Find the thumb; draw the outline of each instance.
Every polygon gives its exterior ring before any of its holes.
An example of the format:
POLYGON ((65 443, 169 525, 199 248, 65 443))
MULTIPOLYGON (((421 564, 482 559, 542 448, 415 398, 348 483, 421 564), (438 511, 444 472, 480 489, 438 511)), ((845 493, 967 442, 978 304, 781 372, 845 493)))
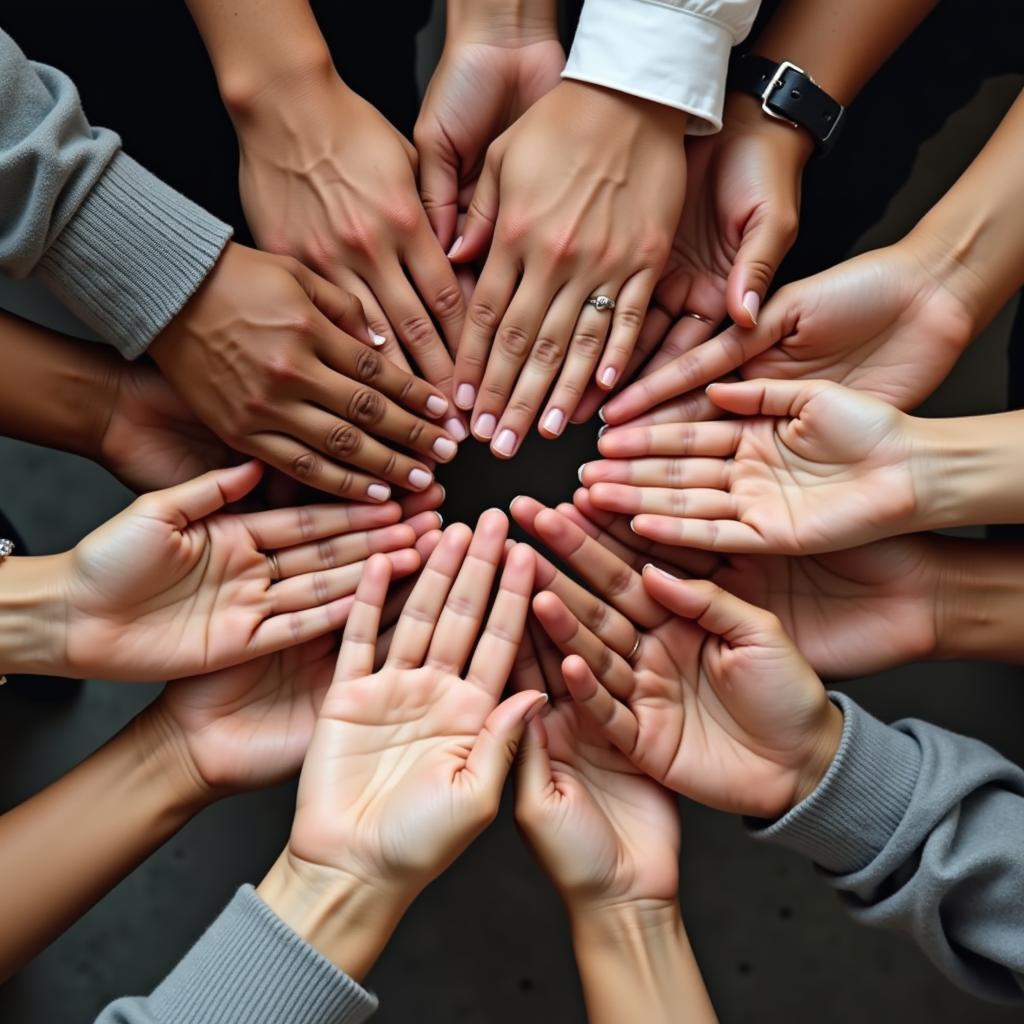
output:
POLYGON ((432 228, 442 247, 447 250, 454 240, 458 211, 459 173, 461 158, 439 127, 435 124, 428 128, 417 125, 413 135, 419 156, 419 187, 422 202, 432 228))
POLYGON ((360 342, 369 342, 375 346, 382 343, 370 328, 361 302, 353 293, 341 288, 301 264, 296 271, 296 276, 313 305, 329 320, 337 327, 360 342))
POLYGON ((744 327, 757 326, 761 306, 778 268, 794 241, 797 233, 797 218, 794 212, 791 217, 779 214, 757 212, 750 219, 744 230, 742 240, 727 281, 726 292, 727 312, 735 323, 744 327))
POLYGON ((456 263, 470 262, 482 256, 491 243, 498 214, 500 157, 496 155, 492 144, 472 196, 462 233, 449 251, 449 258, 456 263))
POLYGON ((845 390, 833 382, 818 380, 787 380, 756 379, 732 383, 713 383, 706 388, 707 395, 721 409, 743 416, 798 417, 807 403, 824 391, 832 389, 845 390))
POLYGON ((541 711, 548 701, 548 694, 529 690, 516 693, 498 705, 487 718, 467 759, 466 769, 478 782, 483 794, 497 798, 515 757, 521 738, 529 720, 541 711))
POLYGON ((527 725, 520 745, 515 774, 516 788, 516 816, 521 823, 530 821, 533 816, 532 812, 541 804, 552 783, 551 765, 548 750, 547 733, 542 719, 535 716, 527 725))
POLYGON ((180 529, 221 509, 226 505, 239 500, 251 492, 260 480, 263 470, 262 464, 254 460, 231 467, 208 472, 190 481, 138 498, 135 504, 136 510, 151 515, 180 529))

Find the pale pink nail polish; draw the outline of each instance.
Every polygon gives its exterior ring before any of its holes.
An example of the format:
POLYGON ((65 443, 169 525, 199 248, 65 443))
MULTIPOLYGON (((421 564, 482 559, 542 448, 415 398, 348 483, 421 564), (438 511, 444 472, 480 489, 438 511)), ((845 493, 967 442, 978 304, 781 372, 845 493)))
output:
POLYGON ((584 485, 583 475, 586 468, 589 463, 584 463, 579 466, 577 474, 579 482, 584 485))
POLYGON ((457 446, 456 442, 448 438, 438 438, 432 446, 432 451, 442 460, 447 461, 454 457, 457 451, 457 446))
POLYGON ((444 422, 444 429, 458 441, 464 441, 468 435, 466 428, 462 421, 458 417, 453 417, 444 422))
POLYGON ((411 486, 416 489, 425 489, 432 481, 432 476, 429 472, 418 467, 416 467, 409 472, 408 481, 411 486))
POLYGON ((496 427, 496 419, 494 415, 486 413, 478 417, 475 424, 475 431, 476 435, 485 440, 489 440, 492 436, 496 427))
POLYGON ((453 258, 457 253, 461 247, 463 242, 463 236, 459 235, 456 239, 447 253, 448 258, 453 258))
POLYGON ((524 722, 528 723, 547 707, 549 699, 548 694, 544 693, 540 697, 531 707, 524 717, 524 722))
POLYGON ((742 300, 742 306, 749 314, 754 325, 757 325, 760 306, 760 298, 757 293, 751 290, 745 293, 742 300))
POLYGON ((388 500, 392 491, 388 486, 381 484, 370 484, 367 489, 367 496, 373 500, 382 502, 388 500))
POLYGON ((607 367, 603 372, 600 379, 603 386, 609 388, 614 385, 617 375, 615 369, 611 367, 607 367))
POLYGON ((447 400, 440 396, 432 395, 427 398, 426 407, 427 411, 433 416, 442 416, 448 409, 448 404, 447 400))
POLYGON ((503 455, 510 456, 515 452, 518 441, 517 435, 512 431, 508 429, 503 429, 494 442, 493 446, 494 450, 503 455))
POLYGON ((386 342, 386 336, 376 333, 371 329, 369 332, 369 336, 372 344, 376 347, 383 346, 386 342))
POLYGON ((545 430, 552 434, 559 435, 564 427, 565 417, 563 412, 558 409, 552 409, 546 415, 543 421, 543 426, 545 430))
POLYGON ((455 394, 455 399, 456 403, 461 409, 466 410, 472 409, 475 403, 476 397, 476 393, 475 388, 471 385, 463 383, 459 385, 455 394))

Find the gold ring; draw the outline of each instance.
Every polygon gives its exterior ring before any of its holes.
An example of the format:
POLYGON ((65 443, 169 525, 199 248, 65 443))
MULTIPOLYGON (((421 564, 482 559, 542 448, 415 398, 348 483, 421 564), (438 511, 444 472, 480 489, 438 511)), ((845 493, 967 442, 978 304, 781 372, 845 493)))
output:
POLYGON ((710 318, 693 311, 684 310, 680 315, 683 317, 688 317, 709 325, 711 325, 715 322, 710 318))
POLYGON ((641 647, 642 635, 638 630, 635 642, 631 650, 626 657, 627 662, 632 664, 641 647))
POLYGON ((270 569, 270 577, 273 582, 279 581, 281 577, 278 559, 276 552, 270 552, 266 554, 270 569))

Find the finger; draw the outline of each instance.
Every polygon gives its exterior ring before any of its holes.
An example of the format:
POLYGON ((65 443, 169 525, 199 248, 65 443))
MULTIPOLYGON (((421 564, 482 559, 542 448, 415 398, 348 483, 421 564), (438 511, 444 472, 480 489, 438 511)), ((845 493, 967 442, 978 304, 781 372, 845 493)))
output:
MULTIPOLYGON (((722 418, 722 412, 711 400, 704 389, 696 389, 660 405, 649 411, 630 420, 628 426, 635 427, 668 423, 695 422, 718 420, 722 418)), ((605 427, 601 430, 606 433, 609 428, 605 427)))
POLYGON ((262 551, 288 547, 299 543, 363 532, 376 527, 384 527, 398 522, 402 511, 397 503, 392 502, 382 505, 358 504, 332 504, 310 505, 295 508, 275 509, 242 515, 238 518, 262 551))
POLYGON ((481 687, 497 699, 508 680, 523 639, 533 586, 534 560, 532 550, 523 543, 515 546, 507 556, 495 602, 470 664, 467 680, 481 687))
POLYGON ((303 484, 357 502, 387 502, 391 495, 391 488, 382 481, 339 465, 318 452, 282 434, 261 433, 255 436, 261 457, 270 465, 303 484))
POLYGON ((720 318, 704 311, 681 311, 681 314, 666 334, 662 342, 640 374, 641 378, 649 377, 659 370, 700 347, 715 335, 720 318), (706 314, 706 319, 699 319, 694 313, 706 314))
MULTIPOLYGON (((563 503, 555 508, 558 513, 567 517, 617 557, 638 571, 651 559, 643 556, 636 550, 621 541, 589 519, 574 505, 563 503)), ((624 652, 619 653, 628 653, 629 648, 624 652)))
POLYGON ((841 391, 841 386, 829 381, 783 380, 758 379, 726 384, 714 384, 708 387, 707 392, 712 401, 721 408, 739 415, 748 416, 756 415, 798 417, 809 401, 826 391, 841 391))
POLYGON ((284 649, 297 646, 341 628, 346 621, 354 600, 350 595, 320 606, 273 616, 263 621, 254 632, 249 644, 246 656, 248 660, 284 649))
POLYGON ((423 664, 437 623, 452 585, 461 566, 473 536, 472 531, 464 524, 456 524, 445 531, 440 542, 428 559, 402 611, 388 657, 388 663, 405 668, 419 667, 423 664))
POLYGON ((430 531, 422 536, 416 541, 415 550, 419 553, 422 563, 426 562, 438 545, 442 537, 442 531, 440 529, 430 531))
POLYGON ((798 217, 794 209, 773 214, 765 212, 760 208, 744 227, 743 236, 727 281, 726 300, 729 316, 740 326, 749 328, 757 326, 759 310, 779 266, 796 238, 798 217))
POLYGON ((531 631, 526 629, 510 674, 510 686, 513 692, 532 690, 539 692, 548 692, 531 631))
MULTIPOLYGON (((591 488, 600 483, 630 485, 634 487, 711 488, 727 489, 729 485, 729 476, 727 463, 720 459, 685 458, 681 459, 657 458, 596 460, 580 467, 579 479, 584 486, 591 488)), ((604 507, 609 507, 600 502, 595 503, 604 507)))
POLYGON ((582 658, 569 656, 563 663, 563 676, 572 698, 617 748, 630 757, 635 753, 639 736, 639 723, 633 711, 626 705, 612 696, 582 658))
POLYGON ((757 530, 747 524, 729 520, 686 519, 656 515, 640 514, 631 519, 631 529, 639 535, 664 544, 696 548, 704 550, 737 553, 769 553, 769 545, 757 530))
POLYGON ((373 294, 364 281, 348 268, 335 266, 330 277, 340 286, 353 293, 359 300, 363 308, 370 331, 369 339, 375 349, 393 364, 406 373, 412 374, 412 369, 399 344, 395 332, 373 294))
MULTIPOLYGON (((310 572, 281 581, 270 588, 271 614, 276 615, 316 607, 355 593, 369 562, 364 561, 328 570, 310 572)), ((412 547, 381 554, 392 567, 392 575, 397 578, 411 574, 420 567, 420 557, 412 547)))
POLYGON ((374 553, 383 553, 413 547, 418 535, 409 524, 397 524, 376 530, 326 537, 318 541, 289 547, 275 553, 279 579, 285 579, 311 572, 327 571, 361 562, 374 553))
POLYGON ((408 520, 424 511, 434 511, 440 508, 446 497, 445 487, 436 482, 424 491, 404 496, 399 502, 403 519, 408 520))
POLYGON ((620 381, 635 347, 657 279, 656 271, 649 268, 637 272, 627 279, 618 291, 609 335, 596 377, 597 386, 608 392, 620 381))
POLYGON ((375 334, 370 328, 361 301, 352 291, 344 289, 316 273, 303 264, 299 263, 294 267, 293 272, 314 305, 336 328, 362 343, 369 342, 376 346, 375 334))
POLYGON ((432 229, 442 247, 446 250, 450 248, 454 239, 458 210, 460 158, 437 123, 432 119, 428 121, 419 120, 413 129, 413 137, 419 156, 419 187, 421 199, 432 229))
POLYGON ((569 697, 562 674, 562 656, 532 613, 528 619, 528 631, 533 642, 547 691, 552 702, 569 697))
POLYGON ((671 488, 639 488, 617 484, 597 483, 590 490, 592 502, 597 506, 618 514, 627 515, 645 514, 696 519, 736 519, 738 515, 735 498, 726 491, 704 488, 675 489, 671 488))
POLYGON ((490 349, 484 374, 473 411, 471 430, 479 440, 495 440, 492 450, 495 454, 508 456, 509 452, 497 447, 498 441, 495 432, 498 419, 505 412, 509 399, 522 367, 537 338, 538 333, 559 286, 550 274, 527 270, 503 316, 494 337, 494 342, 490 349))
POLYGON ((548 590, 536 595, 533 602, 533 612, 544 631, 564 655, 576 655, 582 658, 596 675, 615 695, 628 695, 634 687, 633 670, 625 658, 610 648, 582 624, 569 607, 556 595, 548 590))
POLYGON ((609 430, 598 439, 598 450, 607 459, 620 459, 650 456, 682 456, 725 457, 734 455, 742 436, 744 425, 740 420, 657 425, 645 427, 624 426, 609 430))
POLYGON ((486 796, 496 812, 501 789, 512 765, 518 746, 528 722, 545 707, 548 700, 548 694, 531 691, 514 694, 496 707, 487 718, 467 758, 464 770, 478 782, 482 796, 486 796))
POLYGON ((458 263, 469 263, 481 257, 491 244, 499 211, 499 179, 501 163, 501 149, 493 142, 488 152, 468 206, 466 218, 461 234, 448 251, 448 259, 458 263))
POLYGON ((258 461, 248 461, 237 466, 211 471, 184 483, 139 497, 129 508, 180 529, 221 509, 225 506, 244 497, 254 489, 262 476, 263 468, 258 461))
POLYGON ((515 773, 516 793, 516 815, 521 824, 530 820, 530 806, 541 806, 552 784, 552 773, 547 741, 547 734, 542 716, 535 716, 528 724, 520 744, 515 773))
POLYGON ((473 650, 491 594, 492 585, 502 558, 508 527, 507 517, 499 510, 489 509, 480 516, 467 552, 439 617, 425 662, 460 676, 473 650))
POLYGON ((409 241, 403 255, 406 267, 419 294, 441 328, 450 352, 455 352, 463 329, 466 309, 463 293, 452 267, 431 228, 425 216, 409 241))
POLYGON ((439 531, 443 526, 443 519, 439 512, 433 511, 427 511, 420 513, 408 520, 404 524, 412 530, 414 539, 411 544, 415 544, 415 540, 430 532, 439 531))
POLYGON ((385 556, 374 555, 367 562, 346 624, 334 678, 335 682, 351 680, 372 674, 375 652, 383 605, 387 597, 391 574, 391 564, 385 556))

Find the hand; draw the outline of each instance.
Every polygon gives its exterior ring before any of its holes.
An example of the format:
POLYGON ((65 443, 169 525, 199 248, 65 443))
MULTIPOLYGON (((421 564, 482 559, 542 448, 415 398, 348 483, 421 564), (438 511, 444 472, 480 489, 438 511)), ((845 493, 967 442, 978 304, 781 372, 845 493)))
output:
POLYGON ((832 761, 842 732, 842 714, 828 699, 819 679, 784 633, 776 617, 739 600, 708 581, 679 581, 649 567, 641 576, 565 517, 516 501, 516 517, 612 605, 584 592, 548 569, 537 580, 548 588, 536 596, 532 607, 540 623, 565 656, 563 676, 571 696, 634 763, 658 782, 688 797, 722 810, 769 818, 779 816, 812 792, 832 761), (621 636, 623 619, 634 624, 634 650, 623 652, 621 636))
POLYGON ((611 461, 589 463, 581 474, 596 507, 634 516, 631 526, 639 535, 664 543, 730 552, 804 554, 833 551, 914 530, 924 483, 916 478, 914 420, 885 402, 828 382, 761 381, 711 385, 707 393, 721 409, 752 418, 678 426, 623 427, 608 431, 599 440, 599 451, 611 461))
MULTIPOLYGON (((376 641, 390 574, 386 561, 374 557, 366 568, 345 633, 334 681, 323 705, 301 775, 294 828, 276 874, 315 880, 314 888, 369 891, 394 912, 384 939, 405 906, 487 826, 497 812, 501 790, 527 719, 545 700, 536 693, 519 693, 498 704, 523 635, 533 578, 533 555, 522 545, 509 551, 489 623, 478 640, 507 533, 505 516, 493 511, 483 514, 474 534, 462 524, 449 528, 427 563, 402 613, 384 667, 373 673, 376 641)), ((375 958, 378 941, 341 939, 329 955, 357 979, 375 958)))
POLYGON ((455 401, 462 409, 473 409, 472 429, 500 458, 514 455, 554 382, 539 428, 546 437, 560 435, 597 367, 597 384, 606 391, 621 377, 667 254, 685 193, 686 161, 682 142, 687 115, 669 108, 577 81, 561 81, 491 145, 470 208, 463 236, 452 249, 451 258, 471 262, 494 240, 472 299, 457 358, 455 401), (587 299, 601 293, 616 300, 613 313, 588 306, 587 299))
POLYGON ((249 493, 261 477, 258 463, 208 473, 183 485, 144 496, 80 542, 68 555, 60 556, 59 589, 63 611, 55 660, 64 675, 118 679, 163 679, 216 670, 308 641, 336 629, 345 621, 364 560, 373 551, 387 551, 398 575, 410 574, 420 567, 414 527, 394 524, 401 514, 398 506, 323 505, 239 515, 222 513, 223 507, 249 493))
POLYGON ((122 364, 117 369, 110 414, 99 441, 98 461, 123 483, 137 493, 166 488, 185 482, 207 471, 225 466, 230 462, 230 450, 193 413, 155 369, 143 363, 122 364))
MULTIPOLYGON (((424 375, 446 395, 451 393, 452 358, 431 320, 436 319, 453 351, 462 329, 465 302, 445 253, 433 232, 417 192, 417 152, 377 110, 347 87, 332 69, 296 84, 290 82, 265 90, 245 105, 231 109, 240 144, 240 193, 248 222, 261 249, 295 257, 361 301, 371 330, 387 355, 409 371, 397 338, 424 375)), ((447 429, 463 430, 457 416, 447 429)))
POLYGON ((604 406, 607 422, 621 424, 663 401, 735 370, 744 378, 829 379, 875 396, 907 411, 917 406, 940 385, 977 331, 977 320, 968 303, 931 268, 937 261, 930 258, 919 236, 909 236, 900 243, 855 257, 826 271, 782 288, 767 304, 754 330, 736 327, 662 365, 604 406))
POLYGON ((450 405, 437 389, 397 368, 362 340, 368 331, 356 300, 294 261, 229 244, 202 286, 151 345, 149 351, 175 389, 196 415, 231 447, 258 458, 303 483, 357 501, 386 501, 392 491, 387 483, 419 491, 429 486, 434 476, 424 460, 450 461, 458 447, 450 435, 423 417, 442 418, 450 405), (421 457, 413 459, 395 448, 407 448, 421 457))
POLYGON ((454 241, 461 196, 467 195, 476 183, 488 145, 539 99, 557 85, 565 62, 553 11, 540 11, 512 27, 485 6, 475 2, 461 18, 456 16, 458 4, 449 4, 445 46, 425 94, 413 135, 419 156, 420 190, 426 212, 442 247, 449 248, 454 241))
MULTIPOLYGON (((684 576, 708 579, 745 601, 772 612, 817 674, 834 679, 870 674, 913 661, 934 658, 940 654, 939 624, 945 621, 944 609, 949 603, 950 541, 929 535, 914 535, 886 540, 845 551, 813 556, 724 555, 659 544, 640 537, 630 529, 628 520, 596 508, 582 487, 574 496, 575 505, 559 505, 557 509, 637 571, 649 563, 684 576)), ((948 643, 952 639, 944 630, 942 639, 948 643)))
POLYGON ((676 907, 680 834, 679 813, 675 797, 636 768, 607 738, 570 697, 562 679, 560 657, 545 635, 538 632, 534 640, 529 633, 523 642, 512 681, 516 691, 548 691, 551 703, 545 714, 531 720, 522 743, 516 773, 516 817, 520 830, 572 913, 586 913, 640 901, 647 907, 676 907))

